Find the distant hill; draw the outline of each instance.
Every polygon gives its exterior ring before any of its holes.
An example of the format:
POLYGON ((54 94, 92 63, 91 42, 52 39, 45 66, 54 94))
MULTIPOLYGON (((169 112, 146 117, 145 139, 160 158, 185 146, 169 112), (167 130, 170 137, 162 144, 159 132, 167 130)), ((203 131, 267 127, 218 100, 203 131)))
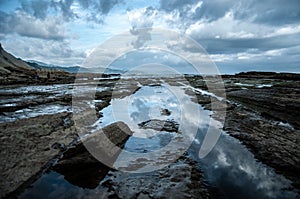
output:
POLYGON ((0 45, 0 74, 3 78, 3 76, 18 75, 16 74, 23 75, 30 75, 34 73, 34 68, 22 60, 5 51, 2 47, 1 43, 0 45))
MULTIPOLYGON (((29 60, 25 62, 36 69, 45 69, 52 70, 52 69, 64 71, 71 73, 78 73, 76 72, 85 73, 102 73, 100 72, 104 70, 102 69, 92 68, 88 68, 77 66, 60 66, 56 65, 48 64, 41 62, 33 60, 29 60)), ((107 68, 109 69, 105 69, 105 74, 120 74, 124 73, 124 71, 115 69, 113 69, 107 68)))
POLYGON ((74 82, 75 75, 62 70, 49 70, 45 68, 47 70, 37 70, 38 65, 34 65, 37 67, 32 66, 26 62, 19 58, 17 58, 3 49, 0 43, 0 85, 28 84, 40 84, 63 83, 67 83, 74 82), (51 73, 50 77, 48 76, 49 72, 51 73))
POLYGON ((0 45, 0 85, 15 84, 19 84, 28 83, 30 78, 34 75, 35 71, 33 67, 29 65, 21 59, 17 58, 3 49, 1 43, 0 45))

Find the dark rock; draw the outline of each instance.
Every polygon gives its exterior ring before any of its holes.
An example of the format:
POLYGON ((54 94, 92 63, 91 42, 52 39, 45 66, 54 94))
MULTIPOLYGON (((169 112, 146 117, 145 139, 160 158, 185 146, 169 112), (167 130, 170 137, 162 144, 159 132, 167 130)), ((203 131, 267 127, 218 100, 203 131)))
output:
POLYGON ((55 149, 59 149, 60 151, 64 151, 66 148, 65 144, 56 142, 55 143, 51 145, 51 148, 55 149))
POLYGON ((171 111, 170 111, 167 109, 161 109, 161 114, 166 116, 170 116, 171 115, 171 111))
POLYGON ((273 87, 268 89, 251 89, 228 92, 227 97, 233 100, 244 105, 261 113, 262 116, 266 116, 268 118, 272 118, 276 120, 289 122, 291 124, 297 129, 300 129, 300 120, 297 118, 300 114, 300 89, 280 88, 273 87))
POLYGON ((284 73, 268 72, 264 72, 251 71, 247 72, 243 72, 233 75, 222 75, 222 78, 244 78, 259 79, 263 79, 261 78, 268 79, 277 79, 288 80, 292 80, 299 81, 300 79, 300 74, 290 73, 284 73))
POLYGON ((37 117, 25 119, 7 123, 0 124, 0 178, 6 180, 0 180, 0 198, 7 194, 16 190, 17 188, 30 183, 36 179, 37 175, 46 169, 56 157, 60 154, 64 147, 70 144, 73 140, 77 138, 76 129, 72 126, 66 128, 63 121, 66 117, 70 117, 70 113, 58 113, 60 114, 49 115, 45 115, 37 117))
POLYGON ((178 131, 179 125, 176 121, 172 120, 163 120, 153 119, 151 120, 150 120, 143 122, 139 124, 138 124, 141 128, 148 129, 152 129, 158 131, 176 132, 178 131))
POLYGON ((106 175, 107 173, 113 165, 115 161, 125 144, 127 140, 132 134, 131 130, 129 129, 127 125, 121 122, 118 122, 105 127, 100 131, 96 132, 83 140, 77 143, 66 151, 63 156, 53 168, 53 170, 64 175, 65 179, 74 185, 84 188, 96 188, 106 175), (97 159, 87 150, 86 146, 92 147, 97 150, 97 154, 99 154, 98 159, 97 159), (112 146, 103 141, 105 135, 113 144, 112 146), (115 149, 114 146, 118 146, 118 150, 115 149))

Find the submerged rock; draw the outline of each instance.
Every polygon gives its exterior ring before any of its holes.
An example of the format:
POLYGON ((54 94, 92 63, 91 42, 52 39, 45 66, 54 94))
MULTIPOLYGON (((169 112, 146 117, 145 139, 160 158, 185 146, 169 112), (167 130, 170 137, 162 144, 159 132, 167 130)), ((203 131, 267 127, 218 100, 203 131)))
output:
POLYGON ((152 129, 158 131, 176 132, 178 131, 179 125, 176 121, 172 120, 163 120, 153 119, 151 120, 150 120, 143 122, 139 124, 138 124, 141 128, 146 129, 152 129))
POLYGON ((113 172, 112 171, 110 177, 101 184, 106 187, 110 190, 110 195, 114 198, 123 198, 125 199, 136 198, 192 198, 197 199, 210 198, 210 196, 206 182, 202 179, 204 178, 202 172, 199 170, 196 162, 189 158, 187 154, 185 154, 174 162, 167 166, 161 169, 152 172, 144 173, 126 173, 118 171, 113 172))
POLYGON ((161 115, 168 116, 172 115, 171 114, 171 111, 167 109, 161 109, 161 115))

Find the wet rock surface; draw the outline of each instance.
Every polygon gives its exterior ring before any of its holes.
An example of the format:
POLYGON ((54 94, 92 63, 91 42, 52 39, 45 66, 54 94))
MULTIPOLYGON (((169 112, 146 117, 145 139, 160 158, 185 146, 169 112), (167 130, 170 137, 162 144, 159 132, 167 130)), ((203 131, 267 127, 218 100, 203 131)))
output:
POLYGON ((171 115, 171 111, 167 109, 161 109, 161 115, 170 116, 171 115))
MULTIPOLYGON (((252 150, 257 159, 258 159, 274 168, 278 172, 283 174, 293 181, 295 187, 300 188, 300 181, 297 175, 300 171, 300 149, 299 145, 300 141, 299 120, 300 100, 299 75, 294 74, 290 75, 284 74, 281 75, 277 74, 272 81, 268 80, 269 84, 274 85, 267 88, 263 87, 259 88, 251 88, 227 92, 227 98, 232 102, 242 105, 232 110, 227 112, 227 115, 224 129, 232 135, 240 140, 248 147, 252 150), (297 79, 290 83, 289 79, 297 79), (282 78, 275 79, 277 76, 282 78)), ((258 81, 262 81, 262 79, 256 80, 251 80, 254 84, 258 81)))
POLYGON ((32 118, 20 120, 13 122, 0 124, 1 137, 0 140, 0 159, 0 173, 1 177, 0 188, 1 197, 15 190, 20 186, 27 181, 29 181, 49 166, 52 160, 56 158, 61 153, 60 149, 52 146, 58 144, 68 145, 77 137, 75 128, 70 125, 64 125, 64 120, 71 117, 71 113, 59 113, 61 114, 48 115, 32 118))
POLYGON ((286 123, 290 123, 295 128, 299 130, 300 128, 300 123, 299 119, 300 111, 300 88, 278 87, 271 87, 273 88, 250 89, 245 90, 233 91, 227 93, 227 98, 240 103, 260 113, 264 117, 279 121, 286 123))
MULTIPOLYGON (((294 186, 299 189, 300 187, 300 181, 298 177, 300 170, 300 149, 299 144, 300 140, 299 121, 300 92, 299 85, 299 74, 285 74, 252 72, 254 73, 243 73, 233 76, 225 76, 223 77, 227 98, 226 118, 224 126, 224 130, 232 136, 238 139, 250 149, 258 160, 274 168, 275 171, 282 174, 292 181, 294 186)), ((195 93, 197 97, 194 101, 200 103, 209 110, 211 110, 209 101, 210 97, 195 93)), ((218 110, 212 114, 212 117, 218 119, 218 110)), ((200 84, 202 89, 206 89, 200 84)), ((186 92, 192 94, 190 90, 186 92)))
POLYGON ((63 175, 66 180, 70 182, 70 183, 79 187, 92 189, 97 187, 99 184, 107 174, 110 169, 118 156, 121 150, 124 146, 127 139, 133 134, 130 130, 127 125, 121 122, 117 122, 107 126, 100 131, 96 132, 73 145, 64 152, 62 157, 51 169, 63 175), (107 156, 105 161, 104 159, 98 160, 87 150, 86 146, 92 146, 93 148, 97 148, 97 154, 103 158, 107 156), (105 143, 101 139, 103 135, 107 137, 114 145, 120 148, 117 150, 109 146, 105 143), (105 162, 106 165, 102 163, 101 162, 105 162))
MULTIPOLYGON (((175 162, 164 168, 154 172, 140 174, 126 173, 114 170, 102 164, 87 152, 82 143, 75 142, 78 138, 78 129, 75 128, 71 111, 46 115, 44 114, 32 117, 20 118, 12 114, 21 111, 41 106, 59 105, 70 106, 72 98, 70 93, 59 94, 54 96, 46 92, 35 91, 23 94, 8 94, 0 96, 0 115, 7 119, 8 114, 16 119, 0 124, 0 139, 1 149, 0 172, 1 180, 0 185, 2 198, 5 194, 13 192, 14 194, 6 196, 16 196, 39 177, 43 171, 55 171, 64 176, 67 181, 75 186, 91 189, 102 190, 100 196, 107 198, 201 198, 220 197, 208 192, 210 188, 205 181, 199 165, 186 153, 175 162), (28 101, 27 96, 36 96, 28 101), (9 108, 4 104, 12 104, 9 108), (58 163, 53 165, 54 159, 58 163)), ((298 118, 299 114, 299 81, 297 75, 288 75, 260 74, 256 73, 224 77, 227 97, 224 101, 226 113, 225 132, 238 139, 253 152, 256 159, 273 168, 279 173, 291 180, 296 188, 300 188, 300 182, 298 176, 300 169, 299 143, 300 139, 298 118)), ((120 99, 138 92, 141 87, 148 85, 152 88, 158 88, 162 86, 161 82, 147 79, 140 81, 135 78, 122 80, 118 79, 101 80, 96 84, 98 90, 92 100, 84 93, 79 95, 77 99, 83 99, 92 103, 85 103, 83 107, 89 106, 91 110, 79 114, 82 118, 81 122, 87 133, 91 130, 90 126, 103 116, 102 110, 110 105, 112 99, 120 99)), ((200 77, 188 76, 187 80, 194 89, 184 87, 179 82, 184 80, 176 78, 165 79, 170 85, 182 86, 186 94, 190 95, 193 102, 198 103, 206 110, 211 110, 211 103, 217 103, 218 99, 212 95, 204 94, 200 91, 208 91, 204 80, 200 77)), ((169 133, 176 132, 179 126, 174 120, 152 119, 139 123, 140 129, 150 129, 169 133)), ((112 143, 122 148, 129 135, 109 139, 112 143), (114 140, 121 140, 121 142, 114 142, 114 140)), ((174 111, 159 107, 158 114, 165 118, 173 115, 174 111)), ((212 111, 212 117, 218 119, 224 107, 212 111)), ((109 137, 113 136, 110 130, 105 135, 109 137)), ((119 128, 109 126, 106 128, 115 130, 119 128)), ((109 145, 102 144, 109 149, 109 145)))

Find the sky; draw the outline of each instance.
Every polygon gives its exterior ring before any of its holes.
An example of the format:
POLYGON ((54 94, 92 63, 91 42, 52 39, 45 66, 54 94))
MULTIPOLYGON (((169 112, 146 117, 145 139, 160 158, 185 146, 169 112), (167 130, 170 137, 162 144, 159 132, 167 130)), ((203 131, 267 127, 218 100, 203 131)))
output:
POLYGON ((155 62, 173 67, 184 72, 188 72, 187 65, 191 64, 189 55, 195 55, 195 48, 189 48, 186 42, 194 41, 202 47, 201 53, 205 52, 221 73, 235 73, 243 71, 260 71, 293 72, 300 73, 300 0, 294 0, 158 0, 24 0, 0 0, 0 41, 4 49, 16 56, 26 60, 35 60, 50 64, 65 66, 84 66, 87 59, 96 52, 101 57, 105 57, 110 61, 117 58, 112 65, 117 68, 124 68, 155 62), (164 42, 152 34, 155 29, 164 30, 159 33, 173 31, 187 38, 187 40, 165 38, 164 42), (150 50, 146 52, 150 40, 154 43, 160 41, 168 46, 172 43, 172 48, 167 47, 169 51, 150 50), (113 48, 103 49, 103 46, 110 46, 112 40, 121 39, 117 36, 125 32, 129 35, 113 48), (131 41, 136 38, 130 53, 120 54, 126 52, 121 50, 124 43, 131 41), (173 46, 180 46, 179 50, 173 46), (182 49, 186 53, 179 53, 182 49), (189 57, 181 57, 177 54, 189 57), (98 50, 100 45, 102 50, 98 50), (132 50, 136 50, 135 54, 132 50))

